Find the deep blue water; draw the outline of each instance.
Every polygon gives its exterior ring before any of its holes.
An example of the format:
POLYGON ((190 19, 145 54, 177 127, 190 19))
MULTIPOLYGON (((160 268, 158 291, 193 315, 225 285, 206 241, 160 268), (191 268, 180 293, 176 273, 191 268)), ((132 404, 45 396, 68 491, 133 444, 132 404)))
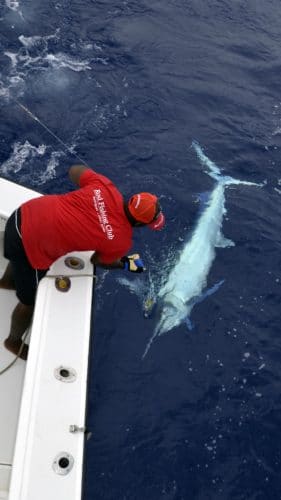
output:
POLYGON ((46 193, 63 192, 71 188, 67 175, 68 166, 78 161, 35 121, 22 111, 12 98, 17 99, 30 109, 84 161, 114 180, 125 196, 141 190, 153 191, 160 195, 167 222, 166 230, 156 235, 146 229, 136 232, 134 249, 142 254, 149 270, 142 278, 143 291, 137 295, 119 282, 122 272, 100 273, 96 294, 88 417, 92 438, 87 442, 84 500, 276 500, 281 498, 281 429, 280 362, 281 358, 280 299, 281 89, 281 5, 279 0, 180 0, 98 1, 2 0, 0 7, 0 175, 46 193), (199 210, 198 195, 211 191, 214 183, 204 172, 190 146, 193 139, 198 140, 207 155, 229 175, 254 182, 268 181, 260 190, 236 185, 226 192, 227 213, 223 225, 223 233, 235 242, 235 247, 218 250, 208 278, 208 287, 224 279, 218 291, 196 306, 191 314, 194 328, 190 333, 184 324, 156 340, 143 361, 142 354, 157 322, 157 312, 144 319, 141 301, 149 291, 149 276, 156 285, 165 275, 197 222, 199 210))

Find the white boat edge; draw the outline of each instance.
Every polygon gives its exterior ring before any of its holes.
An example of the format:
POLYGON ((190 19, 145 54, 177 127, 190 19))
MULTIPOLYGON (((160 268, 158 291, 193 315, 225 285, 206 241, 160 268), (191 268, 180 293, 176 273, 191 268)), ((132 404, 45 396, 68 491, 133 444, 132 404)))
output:
MULTIPOLYGON (((0 457, 0 500, 50 500, 81 500, 82 488, 86 411, 88 369, 94 280, 93 267, 90 261, 91 252, 72 252, 71 256, 81 260, 84 264, 83 269, 69 268, 65 262, 65 256, 55 262, 51 267, 47 275, 39 284, 30 338, 30 345, 27 363, 19 359, 0 379, 2 403, 7 411, 1 412, 0 447, 3 451, 0 457), (70 280, 70 287, 68 291, 60 291, 55 284, 58 276, 68 276, 70 280)), ((2 223, 0 234, 3 240, 3 222, 22 202, 41 195, 4 179, 0 179, 0 189, 1 197, 0 216, 2 223)), ((1 331, 0 370, 13 359, 12 355, 3 348, 3 340, 7 335, 10 315, 16 301, 14 292, 1 290, 1 304, 4 304, 5 322, 1 313, 1 331)))

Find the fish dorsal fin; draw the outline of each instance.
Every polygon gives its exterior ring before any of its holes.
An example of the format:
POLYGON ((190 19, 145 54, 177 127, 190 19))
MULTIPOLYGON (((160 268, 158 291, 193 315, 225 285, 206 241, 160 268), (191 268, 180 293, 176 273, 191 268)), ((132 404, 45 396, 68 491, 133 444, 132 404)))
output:
POLYGON ((235 243, 231 240, 227 238, 225 238, 220 231, 217 238, 216 245, 214 246, 218 247, 223 248, 235 246, 235 243))

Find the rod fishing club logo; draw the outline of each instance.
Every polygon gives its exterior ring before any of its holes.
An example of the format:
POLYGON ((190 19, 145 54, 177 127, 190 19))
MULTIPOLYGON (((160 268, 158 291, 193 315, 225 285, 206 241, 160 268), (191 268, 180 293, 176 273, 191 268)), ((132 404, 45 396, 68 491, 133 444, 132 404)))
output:
POLYGON ((101 190, 99 189, 94 189, 93 201, 98 217, 102 229, 106 234, 106 235, 109 240, 113 240, 115 236, 113 232, 113 228, 109 222, 106 209, 106 206, 102 196, 101 190))

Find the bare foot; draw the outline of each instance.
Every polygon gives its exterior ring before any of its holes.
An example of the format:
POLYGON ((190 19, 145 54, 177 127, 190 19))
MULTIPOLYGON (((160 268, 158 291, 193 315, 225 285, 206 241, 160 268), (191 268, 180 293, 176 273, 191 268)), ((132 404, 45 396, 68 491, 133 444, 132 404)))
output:
MULTIPOLYGON (((6 340, 5 338, 4 344, 5 348, 11 352, 15 355, 18 355, 22 345, 22 343, 21 341, 17 341, 15 342, 11 341, 7 338, 6 340)), ((21 354, 19 356, 21 359, 26 360, 27 360, 28 352, 28 345, 26 344, 24 344, 22 348, 21 354)))

